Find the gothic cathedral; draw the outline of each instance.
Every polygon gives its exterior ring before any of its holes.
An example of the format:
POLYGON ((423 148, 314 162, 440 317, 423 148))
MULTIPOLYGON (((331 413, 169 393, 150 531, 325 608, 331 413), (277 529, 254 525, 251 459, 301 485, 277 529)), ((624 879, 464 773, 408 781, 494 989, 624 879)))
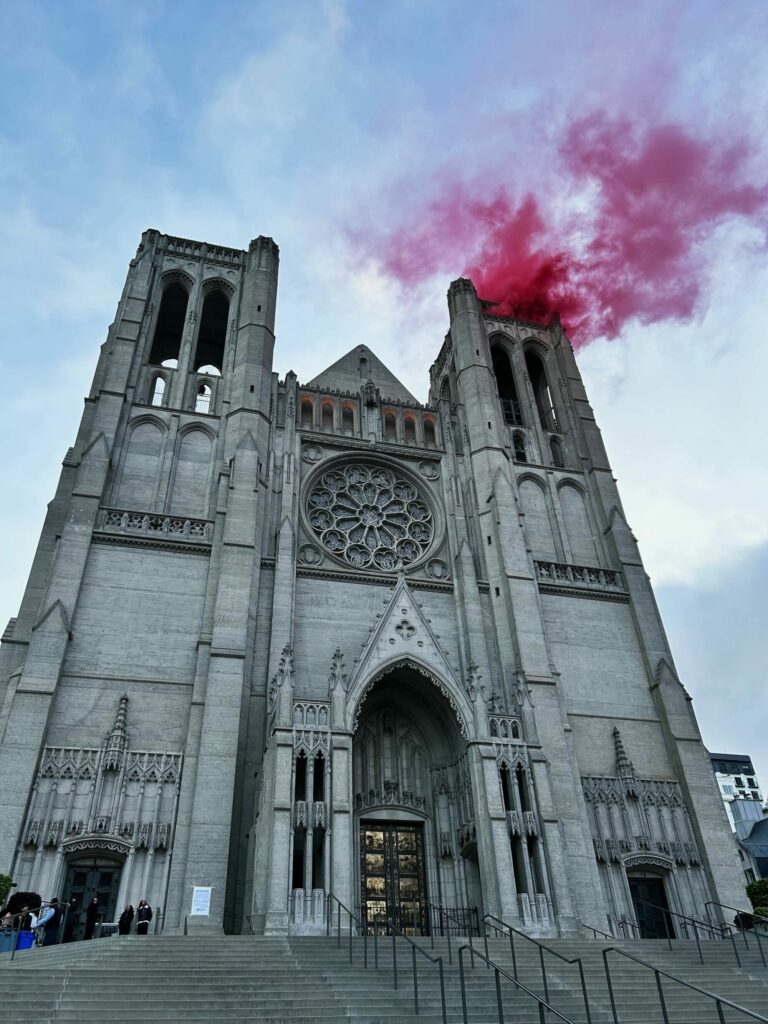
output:
POLYGON ((448 291, 449 330, 430 371, 429 402, 421 405, 364 343, 309 382, 272 373, 279 249, 263 236, 242 252, 148 231, 143 235, 97 366, 76 441, 67 451, 18 616, 8 624, 0 650, 0 865, 22 889, 59 897, 99 895, 107 914, 144 896, 156 909, 156 928, 177 931, 190 911, 193 887, 210 887, 209 914, 192 918, 196 927, 274 934, 323 932, 336 899, 363 918, 425 934, 439 913, 493 914, 536 935, 575 934, 587 926, 611 931, 621 919, 648 935, 656 925, 653 905, 702 917, 707 900, 742 904, 740 875, 723 805, 686 691, 676 673, 654 599, 568 339, 556 318, 548 327, 496 316, 467 279, 456 280, 448 291))

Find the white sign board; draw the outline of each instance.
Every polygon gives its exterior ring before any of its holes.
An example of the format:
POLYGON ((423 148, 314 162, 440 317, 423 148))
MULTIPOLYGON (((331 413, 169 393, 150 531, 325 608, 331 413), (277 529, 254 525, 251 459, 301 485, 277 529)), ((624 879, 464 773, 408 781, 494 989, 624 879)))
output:
POLYGON ((191 905, 190 916, 209 916, 211 899, 212 887, 193 886, 192 901, 191 905))

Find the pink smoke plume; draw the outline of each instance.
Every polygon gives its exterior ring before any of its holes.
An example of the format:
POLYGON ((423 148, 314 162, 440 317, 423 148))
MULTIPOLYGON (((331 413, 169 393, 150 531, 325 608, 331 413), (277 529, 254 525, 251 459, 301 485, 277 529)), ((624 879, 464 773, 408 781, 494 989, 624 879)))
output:
POLYGON ((630 319, 651 323, 667 319, 687 320, 700 306, 707 262, 701 244, 716 226, 732 216, 746 217, 764 227, 768 201, 768 185, 749 182, 750 144, 744 139, 698 139, 684 128, 670 124, 641 129, 626 120, 614 120, 599 112, 571 124, 560 141, 562 209, 581 191, 582 200, 566 218, 548 215, 548 201, 532 190, 516 203, 503 185, 470 187, 445 179, 421 211, 409 214, 408 225, 383 237, 355 235, 356 242, 381 261, 384 271, 405 285, 415 285, 437 272, 453 272, 464 263, 462 275, 472 277, 481 298, 497 303, 489 311, 544 322, 557 310, 577 346, 600 336, 615 338, 630 319))

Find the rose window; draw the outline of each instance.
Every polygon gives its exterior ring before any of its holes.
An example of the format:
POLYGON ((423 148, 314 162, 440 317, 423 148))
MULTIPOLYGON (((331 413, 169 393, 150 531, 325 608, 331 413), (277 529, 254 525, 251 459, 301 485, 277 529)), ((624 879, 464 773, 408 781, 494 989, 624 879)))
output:
POLYGON ((307 514, 310 526, 326 549, 355 568, 369 567, 387 571, 396 569, 398 563, 409 564, 422 557, 431 543, 434 533, 433 515, 430 508, 415 486, 387 468, 354 464, 327 471, 309 493, 307 514))

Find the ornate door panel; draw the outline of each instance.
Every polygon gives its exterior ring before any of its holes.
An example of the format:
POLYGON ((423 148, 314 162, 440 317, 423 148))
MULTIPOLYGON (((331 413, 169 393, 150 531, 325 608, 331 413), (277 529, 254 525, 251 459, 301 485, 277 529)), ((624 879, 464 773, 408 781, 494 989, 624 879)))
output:
POLYGON ((427 900, 424 861, 423 826, 419 823, 410 824, 369 821, 360 824, 361 878, 361 905, 369 923, 377 922, 382 929, 387 928, 392 919, 404 933, 414 935, 426 934, 428 930, 427 900))

